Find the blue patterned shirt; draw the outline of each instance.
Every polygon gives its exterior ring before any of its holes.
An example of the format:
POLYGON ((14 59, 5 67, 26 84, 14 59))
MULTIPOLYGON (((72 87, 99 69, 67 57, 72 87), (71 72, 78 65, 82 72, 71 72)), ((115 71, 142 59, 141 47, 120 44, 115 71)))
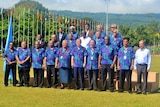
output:
POLYGON ((135 57, 135 53, 133 48, 132 47, 128 47, 127 50, 124 50, 124 47, 123 47, 119 49, 118 54, 118 58, 120 62, 120 69, 123 70, 129 70, 131 66, 132 62, 132 59, 136 58, 135 57))
MULTIPOLYGON (((11 60, 11 62, 16 60, 16 49, 11 50, 9 49, 8 49, 4 52, 3 57, 8 59, 10 62, 11 60)), ((9 64, 6 60, 6 64, 9 65, 9 64)))
POLYGON ((116 48, 114 47, 112 47, 114 46, 110 44, 108 45, 104 44, 101 48, 99 52, 100 56, 101 54, 102 59, 101 60, 101 64, 112 64, 114 59, 114 56, 117 56, 118 53, 116 48))
MULTIPOLYGON (((100 36, 101 40, 102 38, 103 40, 106 35, 106 33, 102 31, 101 30, 100 36)), ((96 35, 94 34, 92 38, 93 39, 95 40, 96 39, 96 35)))
POLYGON ((71 66, 70 62, 71 64, 71 55, 70 57, 71 52, 70 48, 68 48, 65 50, 64 48, 60 48, 57 52, 57 56, 58 60, 59 68, 63 67, 70 68, 71 66))
MULTIPOLYGON (((118 38, 122 38, 122 34, 119 32, 118 31, 117 36, 118 38)), ((113 32, 110 32, 109 36, 111 36, 109 37, 113 36, 113 32)))
POLYGON ((110 41, 113 46, 117 48, 118 51, 123 45, 122 41, 123 43, 123 39, 119 37, 115 38, 117 39, 115 41, 113 36, 110 36, 110 41))
MULTIPOLYGON (((80 36, 77 32, 73 32, 73 40, 75 40, 79 38, 80 36)), ((70 32, 66 37, 66 40, 69 40, 69 36, 70 32)))
POLYGON ((43 48, 38 49, 38 51, 35 47, 32 51, 32 67, 34 68, 41 69, 42 67, 44 56, 45 52, 43 48))
POLYGON ((76 41, 74 40, 69 41, 71 40, 67 40, 69 48, 72 50, 76 45, 76 41))
POLYGON ((51 47, 47 48, 45 52, 46 62, 47 65, 55 65, 55 59, 57 55, 56 52, 57 54, 58 48, 57 47, 51 48, 49 48, 51 47))
POLYGON ((95 39, 96 45, 96 47, 99 51, 101 47, 103 44, 104 46, 104 39, 95 39))
POLYGON ((87 66, 86 66, 88 70, 97 70, 98 68, 98 60, 99 52, 97 48, 93 48, 95 49, 93 50, 90 48, 88 48, 87 51, 87 66))
POLYGON ((71 53, 71 56, 75 57, 74 58, 74 67, 83 67, 84 60, 84 56, 87 56, 87 52, 85 48, 81 46, 78 50, 78 47, 76 47, 78 46, 74 47, 71 53))
MULTIPOLYGON (((22 49, 24 48, 19 47, 17 50, 16 56, 18 57, 20 61, 24 61, 28 56, 31 56, 31 52, 29 48, 22 49)), ((19 67, 30 67, 30 60, 29 60, 23 64, 18 64, 19 67)))

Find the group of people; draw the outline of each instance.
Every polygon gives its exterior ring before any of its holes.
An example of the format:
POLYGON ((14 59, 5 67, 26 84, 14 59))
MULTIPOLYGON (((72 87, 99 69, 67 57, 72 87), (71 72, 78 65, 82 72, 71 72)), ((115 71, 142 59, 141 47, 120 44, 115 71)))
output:
POLYGON ((33 87, 44 87, 44 71, 47 71, 47 88, 53 87, 57 87, 60 81, 60 88, 62 89, 68 84, 74 79, 75 87, 73 88, 84 90, 84 77, 86 76, 88 79, 88 90, 99 90, 97 83, 99 75, 101 80, 101 91, 106 91, 107 87, 107 76, 108 78, 108 85, 110 92, 114 92, 114 75, 116 70, 116 79, 119 80, 119 92, 124 92, 124 83, 126 77, 128 88, 128 92, 132 94, 132 83, 131 78, 133 69, 137 72, 137 94, 146 94, 147 88, 147 76, 150 69, 151 61, 151 55, 149 50, 145 47, 143 39, 139 41, 139 49, 135 52, 133 48, 129 44, 129 38, 123 37, 118 31, 117 24, 112 24, 110 28, 111 32, 107 35, 102 29, 101 25, 97 25, 97 32, 90 30, 88 22, 85 25, 85 30, 79 35, 75 30, 74 26, 69 27, 70 31, 67 35, 63 32, 63 28, 59 28, 58 34, 53 34, 46 47, 46 42, 42 40, 42 37, 39 33, 35 42, 35 46, 32 50, 28 47, 25 41, 22 42, 20 47, 16 49, 14 47, 14 43, 10 41, 10 46, 8 50, 4 52, 3 56, 6 61, 6 70, 4 80, 4 85, 8 87, 8 78, 10 70, 12 69, 13 77, 13 86, 16 86, 16 65, 18 62, 19 87, 24 86, 29 87, 30 73, 30 68, 33 67, 34 76, 34 80, 33 87), (142 76, 143 76, 144 83, 142 88, 141 81, 142 76), (59 82, 58 80, 59 76, 59 82))

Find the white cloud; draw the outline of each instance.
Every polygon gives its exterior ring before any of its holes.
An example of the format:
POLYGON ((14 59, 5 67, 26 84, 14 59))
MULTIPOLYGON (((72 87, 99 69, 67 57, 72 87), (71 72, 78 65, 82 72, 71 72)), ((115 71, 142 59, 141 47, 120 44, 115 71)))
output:
MULTIPOLYGON (((45 7, 51 10, 51 9, 58 10, 69 10, 73 11, 88 12, 105 12, 106 10, 106 4, 105 0, 36 0, 43 4, 45 7)), ((160 0, 109 0, 109 12, 112 13, 158 13, 160 12, 160 8, 159 3, 160 5, 160 0)), ((0 0, 0 1, 2 5, 3 3, 3 7, 9 7, 13 6, 13 4, 18 2, 20 0, 0 0)))

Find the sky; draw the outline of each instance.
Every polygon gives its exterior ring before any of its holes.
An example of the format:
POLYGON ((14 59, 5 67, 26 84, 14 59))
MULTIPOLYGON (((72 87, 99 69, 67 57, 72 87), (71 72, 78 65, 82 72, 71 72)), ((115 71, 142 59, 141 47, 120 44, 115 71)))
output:
MULTIPOLYGON (((92 13, 101 12, 106 12, 107 10, 107 2, 105 1, 109 1, 108 4, 108 12, 111 13, 125 14, 130 13, 160 13, 160 0, 36 0, 34 1, 39 1, 42 5, 50 10, 69 10, 79 12, 94 12, 92 13)), ((9 8, 11 8, 14 4, 19 2, 21 0, 0 0, 0 7, 9 8)))

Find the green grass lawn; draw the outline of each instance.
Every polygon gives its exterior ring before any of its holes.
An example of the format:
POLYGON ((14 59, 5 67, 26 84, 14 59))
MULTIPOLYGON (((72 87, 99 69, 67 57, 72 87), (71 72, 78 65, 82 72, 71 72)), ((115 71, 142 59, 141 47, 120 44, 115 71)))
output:
MULTIPOLYGON (((45 107, 43 106, 50 107, 54 107, 52 106, 59 107, 109 107, 160 107, 160 92, 144 95, 136 95, 135 93, 131 94, 126 93, 128 92, 120 93, 117 92, 111 93, 107 91, 105 92, 99 92, 91 91, 83 90, 85 91, 77 90, 79 91, 64 89, 64 90, 49 88, 51 89, 43 88, 36 88, 28 87, 30 88, 22 87, 23 88, 16 87, 12 87, 10 84, 7 88, 3 85, 3 81, 4 73, 2 72, 3 66, 3 61, 1 57, 0 60, 0 78, 1 76, 0 83, 0 107, 45 107)), ((151 72, 160 72, 160 68, 159 66, 160 60, 160 56, 154 56, 152 62, 151 72)))

